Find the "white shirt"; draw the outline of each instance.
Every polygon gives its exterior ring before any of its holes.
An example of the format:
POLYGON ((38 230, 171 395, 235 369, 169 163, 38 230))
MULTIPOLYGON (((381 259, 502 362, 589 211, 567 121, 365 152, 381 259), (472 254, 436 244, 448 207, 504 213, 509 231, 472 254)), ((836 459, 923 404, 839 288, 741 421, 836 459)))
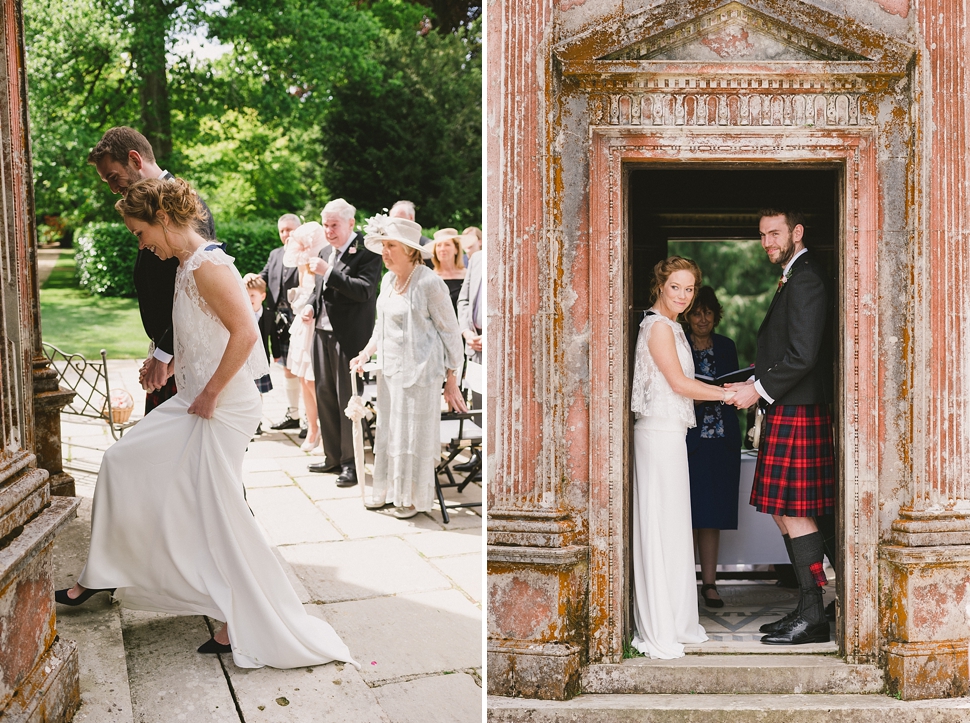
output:
MULTIPOLYGON (((352 229, 349 237, 345 243, 331 254, 331 260, 326 271, 323 276, 323 284, 321 290, 321 295, 326 288, 328 281, 333 270, 335 264, 343 255, 351 245, 356 235, 356 231, 352 229)), ((334 331, 327 313, 325 304, 321 299, 320 312, 315 325, 317 329, 328 331, 334 331)))

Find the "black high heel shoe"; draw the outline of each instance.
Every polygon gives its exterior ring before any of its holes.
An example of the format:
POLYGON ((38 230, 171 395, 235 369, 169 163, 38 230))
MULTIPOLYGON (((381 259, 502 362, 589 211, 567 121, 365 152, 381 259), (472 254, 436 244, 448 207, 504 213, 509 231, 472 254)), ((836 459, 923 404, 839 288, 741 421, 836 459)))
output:
POLYGON ((212 638, 200 646, 197 650, 198 653, 207 654, 213 654, 230 653, 232 650, 231 645, 227 644, 222 644, 212 638))
POLYGON ((703 584, 701 588, 701 596, 705 605, 711 608, 722 608, 724 604, 723 600, 719 598, 709 598, 704 593, 709 590, 713 590, 716 594, 718 592, 715 584, 703 584))
POLYGON ((76 598, 70 598, 68 594, 69 590, 67 589, 55 591, 55 601, 60 604, 71 606, 78 606, 84 603, 92 596, 101 592, 107 592, 112 595, 115 591, 115 587, 110 589, 87 589, 76 598))

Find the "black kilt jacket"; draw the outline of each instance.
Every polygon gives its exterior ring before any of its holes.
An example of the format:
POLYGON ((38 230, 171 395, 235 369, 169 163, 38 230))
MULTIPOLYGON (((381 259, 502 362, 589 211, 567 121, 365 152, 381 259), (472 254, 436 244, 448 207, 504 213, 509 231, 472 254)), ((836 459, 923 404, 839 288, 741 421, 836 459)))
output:
POLYGON ((777 405, 804 405, 828 403, 832 401, 833 372, 832 298, 823 267, 812 258, 811 252, 805 252, 793 263, 789 280, 776 292, 757 335, 756 378, 777 405))

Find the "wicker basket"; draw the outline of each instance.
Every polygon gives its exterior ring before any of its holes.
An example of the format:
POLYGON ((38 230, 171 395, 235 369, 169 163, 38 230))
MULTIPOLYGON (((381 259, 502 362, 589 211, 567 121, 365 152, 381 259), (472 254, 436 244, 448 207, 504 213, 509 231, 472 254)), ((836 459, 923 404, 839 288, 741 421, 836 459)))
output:
POLYGON ((104 407, 102 411, 104 418, 109 420, 114 424, 123 424, 129 421, 134 407, 134 402, 130 394, 123 390, 116 390, 111 392, 111 399, 105 401, 104 407))
POLYGON ((125 408, 111 408, 110 415, 111 422, 115 424, 122 424, 128 422, 133 411, 131 407, 125 408))

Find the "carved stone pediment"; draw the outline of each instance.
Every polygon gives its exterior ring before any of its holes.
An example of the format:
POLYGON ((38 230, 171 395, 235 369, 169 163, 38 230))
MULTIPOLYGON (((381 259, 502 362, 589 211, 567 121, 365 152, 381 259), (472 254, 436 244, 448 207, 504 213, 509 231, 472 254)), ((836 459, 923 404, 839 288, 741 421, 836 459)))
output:
POLYGON ((666 31, 627 46, 602 58, 604 60, 649 60, 735 62, 770 61, 848 61, 871 60, 865 56, 759 12, 739 2, 730 3, 666 31))
POLYGON ((760 76, 903 76, 915 49, 899 40, 799 0, 672 0, 648 9, 634 11, 558 43, 554 49, 566 75, 678 75, 702 72, 708 76, 749 71, 760 76))

